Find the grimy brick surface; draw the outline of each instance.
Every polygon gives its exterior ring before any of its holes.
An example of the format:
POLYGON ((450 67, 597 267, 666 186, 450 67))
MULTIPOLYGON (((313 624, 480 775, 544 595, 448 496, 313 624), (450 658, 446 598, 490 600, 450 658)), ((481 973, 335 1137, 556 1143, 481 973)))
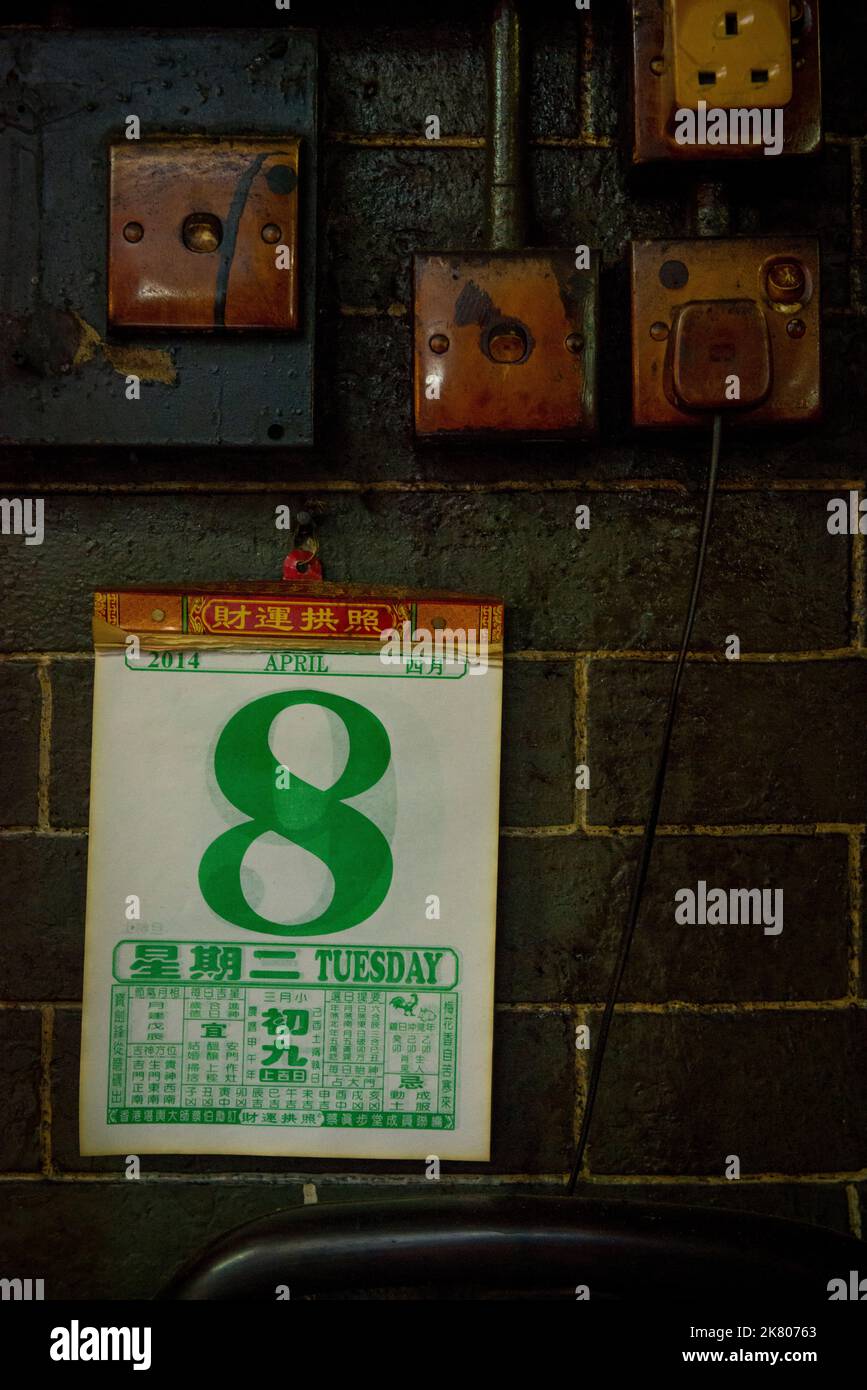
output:
MULTIPOLYGON (((560 1191, 586 1093, 588 1054, 575 1051, 575 1026, 597 1024, 624 916, 688 588, 709 447, 708 430, 638 438, 629 426, 629 306, 625 256, 629 238, 694 236, 697 171, 669 166, 630 172, 626 142, 628 24, 625 5, 594 5, 592 18, 529 16, 526 25, 531 101, 526 167, 532 245, 589 244, 602 250, 598 443, 415 444, 410 415, 412 253, 483 247, 486 7, 320 6, 321 156, 317 445, 309 450, 5 449, 1 494, 45 499, 44 546, 0 537, 0 707, 4 744, 0 800, 0 1000, 2 1265, 47 1278, 47 1297, 151 1297, 185 1259, 240 1222, 317 1196, 323 1202, 431 1194, 421 1164, 152 1156, 132 1183, 120 1158, 83 1159, 77 1149, 77 1097, 90 728, 90 595, 94 589, 152 581, 260 579, 279 575, 285 537, 274 529, 274 506, 307 507, 318 519, 327 579, 499 590, 507 603, 492 1162, 444 1165, 438 1191, 560 1191), (434 149, 422 136, 430 112, 451 140, 434 149), (574 529, 577 504, 590 505, 590 530, 574 529), (577 763, 589 765, 590 789, 575 789, 577 763)), ((825 11, 825 151, 796 167, 773 160, 714 171, 720 217, 734 234, 811 233, 822 242, 826 419, 811 431, 724 432, 720 494, 649 886, 610 1041, 581 1191, 603 1196, 710 1204, 782 1215, 860 1234, 867 1189, 867 1001, 862 921, 867 895, 867 670, 864 541, 827 534, 827 499, 866 484, 867 262, 863 252, 863 84, 848 57, 867 20, 825 11), (710 886, 785 888, 785 930, 773 938, 756 925, 677 925, 673 894, 702 880, 710 886), (741 662, 724 660, 728 635, 741 638, 741 662), (742 1181, 725 1179, 730 1154, 741 1158, 742 1181)), ((172 24, 218 23, 218 16, 180 6, 172 24)), ((50 364, 32 384, 34 407, 53 389, 50 364)), ((17 19, 44 24, 49 10, 37 4, 17 19)), ((76 190, 50 190, 67 201, 74 236, 76 190)), ((96 22, 73 3, 70 23, 96 22)))

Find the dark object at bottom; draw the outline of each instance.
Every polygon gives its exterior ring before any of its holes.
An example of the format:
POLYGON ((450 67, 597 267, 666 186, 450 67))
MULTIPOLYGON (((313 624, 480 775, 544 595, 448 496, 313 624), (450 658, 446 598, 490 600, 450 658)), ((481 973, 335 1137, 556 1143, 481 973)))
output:
POLYGON ((185 1300, 276 1300, 278 1287, 288 1288, 290 1298, 576 1297, 576 1288, 586 1284, 591 1299, 689 1300, 801 1299, 806 1303, 828 1300, 828 1283, 864 1263, 864 1246, 853 1238, 783 1219, 697 1207, 589 1201, 561 1196, 490 1197, 448 1196, 432 1199, 308 1206, 260 1219, 229 1232, 180 1273, 161 1297, 185 1300))

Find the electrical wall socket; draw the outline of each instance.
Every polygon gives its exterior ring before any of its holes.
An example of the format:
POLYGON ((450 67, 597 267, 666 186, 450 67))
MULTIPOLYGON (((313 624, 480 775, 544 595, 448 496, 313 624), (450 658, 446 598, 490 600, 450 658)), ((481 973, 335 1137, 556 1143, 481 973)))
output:
POLYGON ((821 104, 819 14, 821 0, 694 0, 630 0, 633 23, 633 163, 663 159, 708 160, 763 157, 768 143, 756 135, 763 113, 781 112, 775 123, 781 137, 773 142, 772 154, 809 154, 821 146, 821 104), (716 130, 708 139, 684 140, 678 113, 699 110, 702 102, 711 111, 756 113, 750 122, 742 116, 726 130, 727 140, 715 144, 716 130))
POLYGON ((729 0, 727 9, 717 0, 669 0, 667 14, 674 65, 675 99, 678 107, 695 107, 700 99, 719 107, 784 107, 792 98, 792 57, 790 0, 751 0, 738 4, 729 0))
POLYGON ((821 411, 819 249, 815 238, 770 238, 707 239, 631 243, 633 424, 665 428, 693 427, 717 410, 742 425, 804 423, 818 419, 821 411))

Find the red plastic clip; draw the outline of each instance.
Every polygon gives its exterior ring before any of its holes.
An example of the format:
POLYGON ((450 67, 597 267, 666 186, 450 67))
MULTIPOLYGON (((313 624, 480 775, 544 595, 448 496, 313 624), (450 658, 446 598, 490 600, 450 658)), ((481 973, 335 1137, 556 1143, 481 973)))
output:
POLYGON ((323 579, 322 563, 318 557, 319 543, 315 525, 309 513, 302 512, 298 514, 298 523, 293 538, 293 548, 284 560, 282 578, 286 581, 317 581, 323 579))
POLYGON ((295 548, 284 558, 282 576, 283 580, 291 581, 298 580, 321 580, 323 576, 322 565, 314 550, 302 548, 295 548))

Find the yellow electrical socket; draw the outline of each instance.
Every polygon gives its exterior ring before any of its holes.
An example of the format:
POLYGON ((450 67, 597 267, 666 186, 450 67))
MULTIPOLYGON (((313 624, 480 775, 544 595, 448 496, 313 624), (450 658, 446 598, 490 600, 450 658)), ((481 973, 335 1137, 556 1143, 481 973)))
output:
POLYGON ((673 49, 675 97, 678 107, 695 108, 701 99, 714 108, 781 108, 792 100, 792 53, 790 0, 746 0, 745 4, 730 0, 668 0, 668 18, 673 49))

